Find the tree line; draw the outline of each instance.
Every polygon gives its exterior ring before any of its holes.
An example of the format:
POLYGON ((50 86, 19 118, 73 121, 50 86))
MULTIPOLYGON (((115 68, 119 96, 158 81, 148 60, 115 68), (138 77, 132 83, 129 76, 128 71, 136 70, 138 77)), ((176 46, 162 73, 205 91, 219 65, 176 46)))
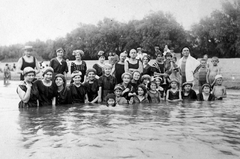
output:
POLYGON ((24 45, 30 45, 34 47, 34 54, 41 60, 48 60, 56 56, 54 51, 61 46, 66 52, 64 57, 71 60, 75 58, 72 54, 73 50, 79 49, 83 50, 85 54, 84 59, 97 59, 97 52, 101 50, 108 52, 115 52, 118 54, 124 51, 128 51, 133 48, 140 46, 150 55, 154 55, 154 46, 159 45, 162 50, 166 44, 175 51, 173 52, 180 52, 183 46, 189 46, 191 49, 191 53, 196 57, 200 57, 205 54, 210 56, 215 56, 229 58, 240 57, 240 0, 236 0, 233 2, 222 2, 222 10, 216 10, 208 17, 201 19, 199 23, 192 26, 190 31, 186 31, 176 20, 171 14, 160 11, 150 14, 139 20, 133 20, 126 23, 119 22, 109 18, 105 18, 96 25, 80 23, 78 27, 64 37, 61 37, 54 40, 41 41, 39 40, 27 42, 26 44, 18 44, 0 47, 0 60, 19 58, 23 53, 22 49, 24 45))

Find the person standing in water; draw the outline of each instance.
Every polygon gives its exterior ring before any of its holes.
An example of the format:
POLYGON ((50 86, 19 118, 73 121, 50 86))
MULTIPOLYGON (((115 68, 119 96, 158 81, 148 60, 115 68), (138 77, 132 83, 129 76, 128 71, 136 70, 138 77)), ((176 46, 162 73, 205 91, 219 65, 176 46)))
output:
POLYGON ((23 72, 24 68, 29 67, 33 68, 34 70, 35 68, 36 74, 40 72, 40 67, 39 63, 36 58, 32 55, 33 49, 33 47, 31 46, 25 46, 24 49, 24 56, 23 56, 18 60, 16 70, 17 68, 17 73, 21 74, 20 75, 20 80, 24 80, 24 77, 23 72))

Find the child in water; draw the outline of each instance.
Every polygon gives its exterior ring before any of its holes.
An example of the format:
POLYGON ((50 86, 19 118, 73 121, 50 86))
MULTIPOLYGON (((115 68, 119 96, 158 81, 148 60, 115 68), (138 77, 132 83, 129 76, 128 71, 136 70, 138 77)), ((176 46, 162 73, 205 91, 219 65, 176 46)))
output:
POLYGON ((141 79, 143 86, 144 84, 147 90, 148 88, 148 86, 151 80, 151 77, 148 75, 146 74, 142 76, 141 79))
POLYGON ((114 89, 114 92, 116 99, 115 99, 117 104, 121 105, 122 104, 126 104, 129 102, 125 99, 127 98, 122 97, 123 88, 121 84, 117 84, 114 89))
POLYGON ((149 84, 149 90, 147 94, 148 99, 150 103, 160 103, 161 98, 161 94, 158 90, 157 92, 157 83, 155 81, 151 81, 149 84))
POLYGON ((142 103, 149 103, 148 99, 146 97, 147 90, 145 86, 142 84, 140 84, 137 88, 137 95, 135 95, 132 97, 131 98, 129 102, 129 104, 142 103))
POLYGON ((160 77, 155 77, 154 79, 157 85, 157 91, 159 91, 161 95, 161 98, 164 98, 165 97, 165 93, 163 87, 161 87, 162 78, 160 77))
POLYGON ((86 103, 90 102, 91 103, 97 103, 98 99, 98 93, 99 89, 98 80, 96 78, 96 70, 94 69, 88 69, 86 72, 87 81, 84 84, 84 86, 86 90, 87 94, 87 99, 89 99, 85 101, 86 103))
POLYGON ((115 107, 116 105, 115 95, 113 94, 109 94, 106 96, 106 100, 107 104, 106 102, 107 107, 115 107))
POLYGON ((138 71, 134 71, 132 75, 133 77, 131 81, 131 85, 133 86, 133 92, 136 93, 137 92, 137 88, 140 83, 140 79, 141 73, 138 71))
POLYGON ((208 84, 204 84, 202 87, 202 92, 197 95, 197 100, 200 101, 214 101, 215 99, 214 95, 212 94, 211 93, 211 86, 208 84))
POLYGON ((205 59, 201 59, 200 63, 200 67, 198 71, 198 81, 199 91, 200 93, 202 89, 201 88, 203 84, 208 83, 208 80, 207 75, 209 71, 209 69, 207 67, 207 63, 205 59))
POLYGON ((181 93, 182 95, 182 99, 185 100, 196 100, 197 98, 196 92, 192 89, 193 85, 191 82, 186 82, 182 84, 182 89, 183 89, 181 93))
POLYGON ((207 75, 208 81, 211 86, 212 86, 215 79, 215 76, 219 74, 220 74, 221 70, 221 69, 218 65, 219 61, 218 57, 212 57, 211 63, 212 61, 212 67, 210 67, 207 75))
POLYGON ((178 81, 173 79, 173 80, 170 81, 170 86, 171 88, 167 90, 166 96, 166 100, 169 101, 174 101, 172 102, 180 101, 182 100, 181 91, 179 89, 179 83, 178 81))
POLYGON ((216 75, 214 83, 214 87, 213 88, 212 93, 215 97, 217 100, 222 100, 222 99, 227 97, 226 89, 225 86, 222 85, 223 81, 223 79, 222 75, 216 75))

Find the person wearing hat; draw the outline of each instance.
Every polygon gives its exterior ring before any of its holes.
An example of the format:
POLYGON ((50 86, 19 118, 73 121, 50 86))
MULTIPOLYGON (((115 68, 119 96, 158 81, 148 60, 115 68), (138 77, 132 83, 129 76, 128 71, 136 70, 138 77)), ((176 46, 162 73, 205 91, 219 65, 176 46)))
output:
POLYGON ((193 85, 191 82, 186 82, 182 84, 182 90, 181 95, 182 93, 182 99, 185 100, 197 100, 197 96, 195 91, 192 89, 193 85))
POLYGON ((202 85, 202 93, 201 91, 198 95, 197 93, 197 100, 200 101, 214 101, 215 100, 215 96, 212 94, 211 93, 211 88, 210 84, 206 84, 208 83, 202 85))
POLYGON ((51 59, 50 61, 50 65, 49 66, 53 68, 54 72, 53 74, 53 78, 54 78, 56 74, 63 74, 65 77, 68 71, 68 66, 66 60, 63 59, 64 51, 62 48, 60 48, 56 50, 57 57, 56 55, 56 57, 51 59))
POLYGON ((122 104, 126 104, 129 102, 125 99, 127 98, 122 97, 122 93, 124 88, 123 87, 121 84, 117 84, 114 88, 114 92, 116 99, 116 103, 120 105, 122 104))
POLYGON ((98 62, 97 63, 93 65, 93 67, 96 71, 97 78, 101 78, 99 77, 102 76, 104 74, 105 60, 105 55, 104 51, 99 51, 98 54, 98 62))
POLYGON ((216 99, 221 100, 222 100, 222 99, 227 97, 226 87, 222 85, 223 81, 223 76, 219 74, 215 76, 215 79, 213 88, 212 93, 216 98, 216 99))
POLYGON ((53 99, 53 106, 57 105, 61 105, 72 104, 73 100, 72 99, 72 95, 70 90, 66 85, 66 79, 64 75, 62 74, 57 74, 55 77, 53 82, 57 89, 57 91, 53 99))
POLYGON ((113 67, 112 71, 112 75, 115 76, 117 84, 122 83, 122 79, 121 77, 124 72, 125 72, 124 68, 124 64, 125 60, 127 57, 127 56, 123 51, 120 55, 120 60, 116 63, 115 64, 113 67))
POLYGON ((24 68, 28 67, 32 67, 34 70, 35 68, 36 74, 40 72, 40 66, 38 60, 32 55, 33 47, 31 46, 25 46, 23 50, 24 50, 24 56, 23 56, 18 60, 16 68, 18 74, 19 72, 20 76, 20 80, 24 80, 23 72, 24 68))
POLYGON ((26 107, 37 107, 38 105, 38 91, 36 87, 34 87, 32 83, 34 79, 36 74, 35 70, 31 67, 26 67, 25 69, 24 67, 23 73, 24 81, 20 82, 22 83, 18 85, 17 89, 17 93, 21 100, 19 103, 19 107, 21 108, 26 107))
POLYGON ((82 73, 79 71, 78 70, 74 71, 71 75, 71 78, 73 82, 73 83, 70 84, 69 87, 72 97, 72 102, 75 103, 85 103, 85 100, 88 101, 86 94, 87 93, 85 88, 83 84, 81 83, 82 73))
POLYGON ((166 100, 168 101, 175 102, 182 101, 181 91, 179 89, 179 82, 177 80, 173 79, 170 81, 170 89, 167 90, 166 96, 166 100))
POLYGON ((43 78, 37 80, 33 82, 34 86, 38 89, 39 95, 39 106, 49 106, 55 104, 54 102, 53 104, 53 100, 55 93, 55 88, 52 81, 53 73, 54 72, 53 68, 49 67, 45 67, 42 73, 43 78))
POLYGON ((141 60, 137 59, 136 56, 137 58, 137 53, 135 49, 131 49, 129 53, 130 58, 126 59, 125 62, 125 72, 129 72, 132 73, 137 70, 141 73, 142 73, 143 69, 142 63, 141 60))
POLYGON ((75 57, 75 61, 71 62, 70 71, 72 73, 77 70, 81 72, 82 73, 81 78, 81 82, 83 82, 85 78, 87 67, 87 66, 86 62, 82 60, 82 58, 84 54, 85 53, 81 50, 75 50, 74 49, 73 54, 75 57))
POLYGON ((93 103, 97 103, 98 101, 98 96, 99 86, 98 79, 96 79, 96 70, 94 69, 88 69, 86 72, 86 79, 88 79, 84 82, 84 86, 86 90, 87 96, 86 101, 84 102, 89 103, 87 102, 93 103))

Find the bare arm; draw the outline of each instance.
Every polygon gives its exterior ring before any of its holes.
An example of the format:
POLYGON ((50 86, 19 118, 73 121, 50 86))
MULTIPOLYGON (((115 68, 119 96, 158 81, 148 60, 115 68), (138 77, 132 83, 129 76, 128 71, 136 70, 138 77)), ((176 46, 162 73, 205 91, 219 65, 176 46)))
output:
MULTIPOLYGON (((40 65, 37 59, 36 60, 36 69, 35 70, 37 75, 40 71, 40 65)), ((35 58, 34 56, 33 58, 35 58)))
POLYGON ((170 100, 169 99, 169 90, 167 90, 166 95, 166 100, 168 101, 172 101, 170 100))
POLYGON ((139 61, 139 66, 138 70, 141 74, 143 71, 143 65, 141 61, 139 61))
POLYGON ((30 97, 31 89, 31 85, 27 85, 27 89, 25 93, 18 85, 17 91, 19 96, 22 102, 23 101, 25 103, 27 103, 29 101, 30 97))
POLYGON ((56 98, 55 96, 52 100, 52 106, 56 106, 56 98))
POLYGON ((124 64, 125 62, 124 67, 125 72, 129 72, 129 66, 127 60, 125 60, 124 64))
POLYGON ((227 96, 226 87, 223 87, 223 98, 226 98, 227 96))
POLYGON ((102 87, 99 87, 98 96, 98 101, 99 103, 102 102, 102 87))
POLYGON ((23 69, 22 71, 21 69, 23 62, 22 58, 20 58, 17 63, 16 68, 17 73, 22 74, 23 73, 23 69))

